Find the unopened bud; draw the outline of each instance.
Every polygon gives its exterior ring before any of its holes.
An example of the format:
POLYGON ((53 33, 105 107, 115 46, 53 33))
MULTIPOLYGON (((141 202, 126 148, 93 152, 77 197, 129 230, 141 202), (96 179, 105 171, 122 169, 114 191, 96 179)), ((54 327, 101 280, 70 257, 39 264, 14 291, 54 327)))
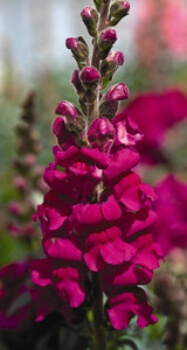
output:
POLYGON ((57 139, 58 143, 61 147, 64 150, 68 149, 71 146, 76 144, 74 137, 70 131, 68 130, 65 118, 61 117, 57 117, 53 122, 52 127, 52 131, 55 135, 57 139))
POLYGON ((112 119, 114 117, 118 110, 119 102, 117 101, 105 101, 101 102, 101 103, 99 107, 99 112, 102 117, 103 115, 109 119, 112 119))
POLYGON ((118 83, 118 84, 113 85, 106 93, 103 98, 105 102, 110 100, 114 101, 118 101, 122 100, 127 99, 129 98, 130 94, 129 90, 126 84, 122 83, 118 83))
POLYGON ((113 26, 117 24, 123 17, 129 14, 130 6, 129 2, 124 0, 119 0, 115 2, 114 2, 111 7, 110 10, 110 18, 111 18, 110 22, 109 22, 111 26, 113 26))
POLYGON ((95 37, 97 33, 97 26, 98 18, 98 14, 96 10, 90 7, 85 7, 82 11, 81 13, 82 19, 85 25, 86 26, 88 31, 91 36, 95 37))
POLYGON ((83 116, 77 107, 76 107, 71 103, 65 100, 60 102, 59 102, 56 108, 55 113, 62 116, 66 117, 68 129, 72 132, 78 133, 83 131, 85 127, 85 121, 83 116))
POLYGON ((107 28, 107 29, 102 32, 101 32, 100 36, 98 40, 98 45, 99 51, 98 55, 99 59, 103 59, 102 60, 106 58, 112 47, 115 42, 116 40, 117 42, 117 35, 115 30, 111 28, 107 28))
POLYGON ((67 117, 76 118, 80 113, 78 109, 71 103, 65 100, 59 102, 55 110, 55 114, 61 115, 67 117))
POLYGON ((85 41, 80 35, 78 38, 71 37, 71 38, 66 39, 66 47, 72 51, 73 56, 76 60, 78 62, 83 62, 87 60, 89 55, 89 51, 88 46, 85 41))
POLYGON ((95 67, 91 66, 86 66, 88 67, 83 68, 81 72, 80 73, 80 79, 82 82, 86 90, 85 98, 91 103, 94 102, 97 97, 97 89, 101 79, 101 77, 100 73, 95 67))
POLYGON ((118 51, 114 51, 109 53, 105 60, 102 61, 101 68, 101 75, 106 78, 112 78, 112 76, 119 66, 120 64, 121 66, 124 62, 124 56, 122 52, 118 51))
POLYGON ((92 147, 97 147, 102 150, 107 150, 113 142, 115 137, 115 130, 113 126, 110 122, 109 120, 104 117, 100 118, 95 119, 93 122, 90 126, 88 130, 88 139, 92 147))
POLYGON ((83 68, 81 72, 80 73, 80 78, 83 83, 83 84, 87 84, 98 83, 100 81, 101 77, 100 73, 99 72, 95 67, 91 66, 86 66, 88 67, 83 68))

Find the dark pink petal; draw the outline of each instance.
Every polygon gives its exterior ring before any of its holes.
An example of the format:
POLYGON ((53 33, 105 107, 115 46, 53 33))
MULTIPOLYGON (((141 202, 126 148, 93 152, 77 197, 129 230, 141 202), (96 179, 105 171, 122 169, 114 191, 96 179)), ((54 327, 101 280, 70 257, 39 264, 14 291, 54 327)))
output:
POLYGON ((127 116, 123 113, 116 115, 112 120, 112 124, 114 125, 116 132, 116 138, 115 145, 117 146, 121 145, 128 146, 133 146, 143 139, 143 134, 139 127, 139 125, 129 117, 127 116))
POLYGON ((92 271, 97 271, 103 267, 101 263, 102 259, 106 264, 116 265, 122 263, 122 262, 131 260, 136 253, 136 249, 135 249, 129 244, 124 242, 121 238, 122 235, 120 230, 115 226, 114 226, 102 232, 90 234, 85 243, 86 251, 84 258, 87 265, 92 271))
POLYGON ((157 322, 157 319, 155 315, 153 315, 153 308, 147 304, 145 294, 140 288, 136 288, 135 292, 127 292, 117 295, 110 299, 110 303, 111 307, 107 310, 112 326, 117 330, 127 328, 131 319, 135 315, 139 316, 138 317, 137 323, 140 328, 142 328, 150 324, 157 322))
POLYGON ((124 227, 124 234, 126 238, 131 236, 136 233, 149 229, 155 222, 157 218, 155 211, 154 211, 148 207, 144 206, 146 207, 141 208, 138 212, 134 214, 132 213, 128 213, 128 215, 124 215, 121 226, 124 227))
POLYGON ((73 206, 72 211, 72 223, 75 228, 79 230, 84 228, 86 231, 86 227, 88 228, 89 226, 101 224, 103 221, 103 217, 101 209, 101 206, 97 203, 93 204, 78 204, 73 206))
POLYGON ((140 183, 140 177, 135 173, 132 172, 128 175, 124 176, 122 180, 121 180, 114 186, 114 190, 115 196, 119 202, 123 204, 130 210, 134 210, 136 211, 140 209, 142 205, 141 200, 139 187, 140 183))
POLYGON ((119 150, 118 150, 114 153, 110 155, 110 164, 106 170, 104 172, 107 182, 116 180, 119 176, 124 174, 138 163, 139 159, 139 154, 135 151, 128 148, 123 148, 119 150))
POLYGON ((97 149, 93 149, 85 147, 82 147, 81 150, 81 154, 87 158, 89 160, 95 163, 98 168, 105 169, 108 165, 109 162, 106 154, 102 152, 97 149))
POLYGON ((63 267, 53 270, 52 275, 55 280, 56 288, 59 295, 64 303, 68 303, 72 308, 80 306, 83 302, 85 298, 85 293, 83 285, 83 280, 81 275, 78 269, 71 267, 63 267))
POLYGON ((44 240, 43 243, 44 250, 46 254, 57 259, 61 259, 64 261, 81 261, 82 259, 82 253, 80 245, 80 243, 76 237, 70 237, 69 239, 67 238, 56 238, 55 241, 50 239, 48 240, 44 240))
POLYGON ((113 195, 109 196, 107 200, 101 204, 101 208, 104 219, 109 222, 114 221, 120 219, 122 215, 122 211, 119 205, 115 199, 113 195))
POLYGON ((67 149, 67 150, 63 152, 63 151, 58 150, 55 155, 55 162, 59 165, 63 167, 65 167, 69 166, 70 163, 74 161, 79 153, 79 149, 75 146, 72 145, 72 146, 67 149))
POLYGON ((44 287, 45 287, 52 284, 50 273, 50 264, 48 259, 36 259, 38 260, 34 260, 30 263, 32 271, 31 276, 33 283, 34 283, 39 286, 44 287))
POLYGON ((126 262, 119 266, 112 267, 110 266, 104 269, 100 272, 101 280, 102 285, 104 290, 107 294, 112 290, 116 289, 120 287, 130 286, 134 286, 146 284, 150 282, 153 276, 153 275, 152 271, 144 267, 137 266, 133 264, 133 263, 134 258, 130 263, 126 263, 126 262))

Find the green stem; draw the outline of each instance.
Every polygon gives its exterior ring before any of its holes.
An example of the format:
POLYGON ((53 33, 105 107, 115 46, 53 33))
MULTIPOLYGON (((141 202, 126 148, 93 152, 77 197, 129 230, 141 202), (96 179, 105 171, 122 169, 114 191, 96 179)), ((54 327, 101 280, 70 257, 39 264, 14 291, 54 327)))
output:
POLYGON ((99 281, 98 274, 93 272, 92 274, 93 292, 93 299, 94 297, 93 306, 93 316, 94 336, 94 341, 95 349, 93 350, 107 350, 106 338, 104 326, 104 319, 103 300, 103 296, 99 281))

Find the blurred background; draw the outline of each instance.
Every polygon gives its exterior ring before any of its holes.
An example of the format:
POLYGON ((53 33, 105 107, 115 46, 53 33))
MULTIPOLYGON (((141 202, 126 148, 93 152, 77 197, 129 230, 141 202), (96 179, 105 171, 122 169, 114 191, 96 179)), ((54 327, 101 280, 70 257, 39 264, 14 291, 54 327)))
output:
MULTIPOLYGON (((77 66, 65 44, 65 38, 82 35, 90 45, 90 39, 79 15, 83 7, 93 5, 92 0, 0 0, 0 155, 1 159, 0 176, 0 266, 22 259, 34 252, 38 252, 40 245, 40 233, 38 228, 29 226, 31 217, 46 190, 45 186, 42 182, 42 167, 47 165, 52 159, 51 147, 56 142, 50 130, 55 108, 59 100, 66 99, 77 104, 77 99, 73 88, 70 83, 72 72, 77 66)), ((187 0, 130 0, 131 8, 130 14, 117 25, 118 40, 113 49, 124 51, 125 63, 115 75, 113 82, 122 81, 128 84, 132 98, 121 107, 139 123, 145 134, 145 142, 140 148, 142 159, 139 169, 144 179, 154 185, 169 175, 176 176, 186 188, 187 172, 186 153, 187 143, 187 0)), ((182 202, 186 207, 186 199, 182 202)))

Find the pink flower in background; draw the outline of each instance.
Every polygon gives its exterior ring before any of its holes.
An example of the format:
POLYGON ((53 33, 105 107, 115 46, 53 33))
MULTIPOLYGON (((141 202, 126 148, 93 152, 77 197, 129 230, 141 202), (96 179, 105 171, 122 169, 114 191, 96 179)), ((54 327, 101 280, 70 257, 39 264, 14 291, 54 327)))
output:
POLYGON ((159 59, 162 51, 169 50, 170 54, 177 59, 182 60, 187 60, 187 28, 186 24, 187 20, 187 6, 185 0, 160 0, 155 2, 148 0, 142 0, 136 5, 139 6, 137 11, 138 15, 138 23, 136 37, 137 35, 138 51, 142 62, 153 62, 159 59))
POLYGON ((161 29, 167 45, 170 50, 174 53, 177 58, 182 59, 187 59, 187 24, 186 26, 187 20, 187 6, 186 1, 182 0, 172 0, 166 1, 166 3, 161 19, 161 29))
POLYGON ((157 199, 155 208, 158 215, 158 218, 154 226, 153 232, 156 239, 160 244, 165 255, 167 254, 175 248, 179 247, 182 248, 187 248, 187 184, 178 179, 171 175, 160 181, 156 186, 156 192, 158 197, 157 199))
POLYGON ((171 128, 177 123, 178 123, 187 117, 187 98, 184 93, 179 90, 175 89, 171 89, 162 93, 145 93, 134 98, 129 104, 123 111, 124 115, 128 115, 134 119, 138 123, 144 134, 143 140, 139 142, 138 147, 140 153, 143 157, 143 160, 152 163, 163 161, 161 151, 161 147, 167 132, 171 128))

